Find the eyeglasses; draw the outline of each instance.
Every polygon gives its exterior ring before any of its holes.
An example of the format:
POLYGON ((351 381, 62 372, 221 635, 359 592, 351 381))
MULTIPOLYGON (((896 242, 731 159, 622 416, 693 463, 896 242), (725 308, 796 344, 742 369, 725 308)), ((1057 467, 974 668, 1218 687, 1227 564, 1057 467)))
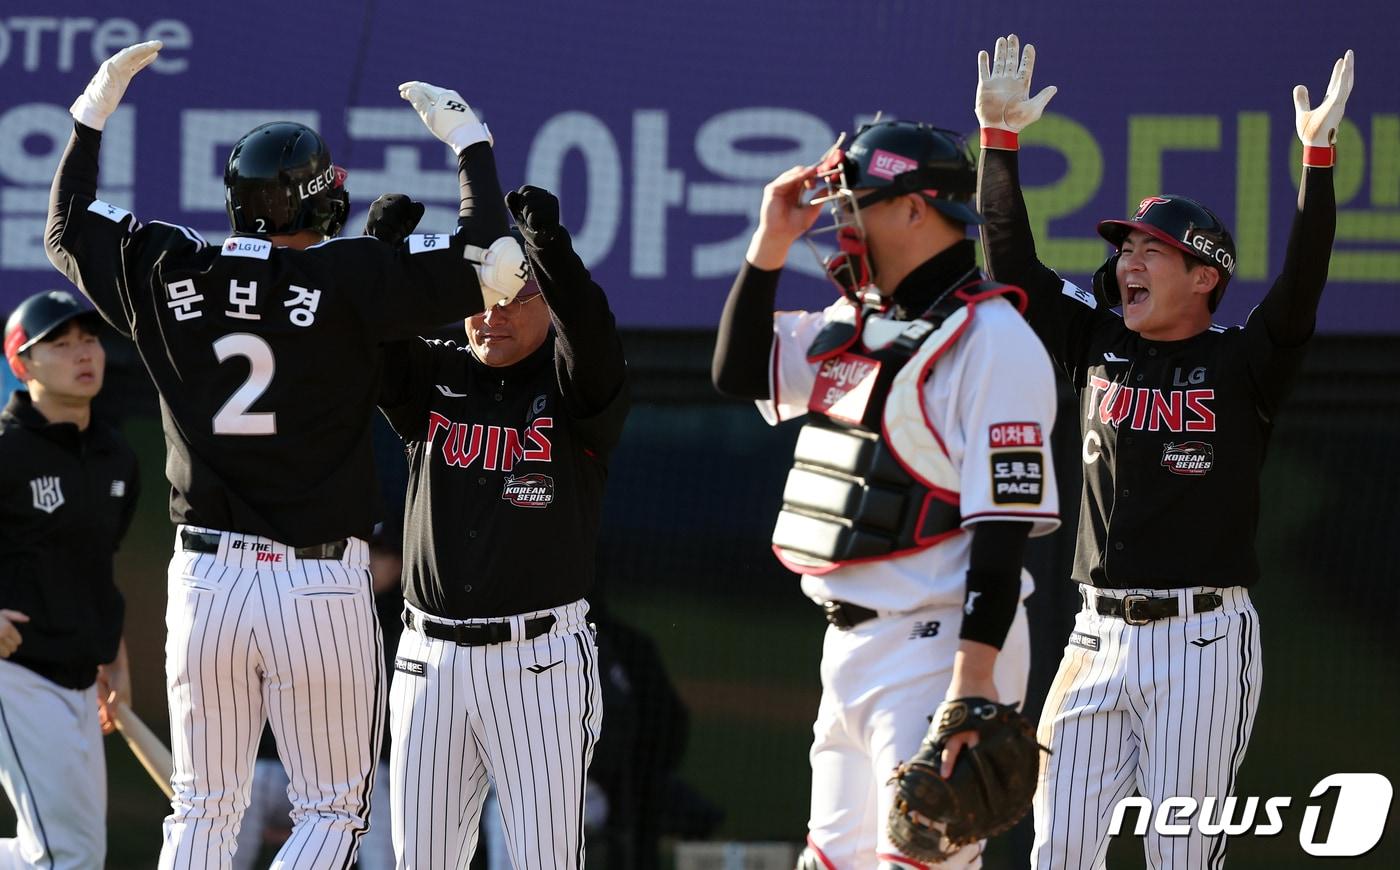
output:
POLYGON ((511 301, 507 303, 499 303, 494 307, 498 309, 505 309, 513 313, 517 312, 527 305, 533 300, 543 298, 543 293, 538 290, 527 295, 518 295, 511 301))

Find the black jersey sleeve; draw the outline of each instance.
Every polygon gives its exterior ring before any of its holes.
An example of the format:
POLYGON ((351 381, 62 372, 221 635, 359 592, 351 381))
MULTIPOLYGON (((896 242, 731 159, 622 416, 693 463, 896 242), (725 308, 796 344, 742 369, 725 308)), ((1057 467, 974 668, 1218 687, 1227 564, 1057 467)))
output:
POLYGON ((1076 383, 1082 382, 1092 337, 1098 327, 1113 317, 1090 292, 1067 282, 1038 259, 1027 211, 1019 180, 1018 151, 982 148, 979 160, 978 207, 984 219, 981 238, 987 272, 994 280, 1021 287, 1029 298, 1025 316, 1058 366, 1076 383))
POLYGON ((51 189, 44 246, 50 262, 90 300, 106 320, 123 335, 131 336, 130 316, 122 292, 122 245, 137 225, 133 216, 122 209, 97 201, 98 160, 101 138, 100 131, 75 123, 74 131, 62 155, 51 189))
POLYGON ((406 442, 423 440, 426 435, 432 390, 435 385, 442 344, 418 338, 387 342, 379 347, 382 373, 377 404, 397 434, 406 442))
POLYGON ((524 249, 534 277, 549 306, 555 333, 555 366, 566 412, 580 424, 595 449, 610 450, 620 436, 622 418, 626 412, 626 360, 607 297, 572 247, 570 235, 562 227, 539 240, 539 246, 527 244, 524 249))
POLYGON ((773 317, 780 270, 763 270, 745 262, 735 280, 725 304, 720 321, 712 363, 712 382, 719 392, 736 398, 760 400, 771 398, 769 375, 773 339, 773 317))
POLYGON ((1336 208, 1332 167, 1312 167, 1303 169, 1298 201, 1281 270, 1264 299, 1250 315, 1244 328, 1249 353, 1250 369, 1261 413, 1270 419, 1287 394, 1301 364, 1306 343, 1314 332, 1317 310, 1327 277, 1336 224, 1336 208))
POLYGON ((1001 649, 1014 620, 1019 602, 1020 578, 1026 544, 1033 527, 1030 522, 984 521, 973 526, 964 611, 965 615, 960 630, 959 639, 975 640, 1001 649))

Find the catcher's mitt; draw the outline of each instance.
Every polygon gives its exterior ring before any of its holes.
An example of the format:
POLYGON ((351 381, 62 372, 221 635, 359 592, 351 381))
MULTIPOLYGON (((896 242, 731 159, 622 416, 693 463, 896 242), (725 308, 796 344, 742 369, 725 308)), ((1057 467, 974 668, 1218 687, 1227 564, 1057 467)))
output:
POLYGON ((888 821, 890 839, 902 853, 917 860, 936 863, 946 860, 964 846, 1002 832, 1013 826, 1029 809, 1036 784, 1040 750, 1032 725, 1013 705, 1004 705, 977 696, 948 701, 940 706, 918 753, 909 762, 898 765, 890 782, 898 785, 888 821), (939 775, 941 756, 950 736, 973 730, 979 735, 979 744, 961 749, 948 780, 939 775))

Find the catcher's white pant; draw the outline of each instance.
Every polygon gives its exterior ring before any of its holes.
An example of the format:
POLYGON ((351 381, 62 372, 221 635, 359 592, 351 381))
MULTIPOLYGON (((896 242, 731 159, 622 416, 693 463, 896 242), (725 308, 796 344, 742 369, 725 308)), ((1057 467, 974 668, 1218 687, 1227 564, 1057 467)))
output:
POLYGON ((16 837, 0 839, 0 870, 42 867, 52 870, 86 870, 103 866, 106 848, 106 773, 95 688, 76 690, 64 688, 22 666, 0 659, 0 781, 18 820, 16 837))
MULTIPOLYGON (((1177 590, 1093 590, 1095 595, 1177 595, 1185 615, 1134 626, 1116 617, 1100 616, 1086 597, 1043 709, 1037 738, 1054 753, 1043 756, 1034 809, 1036 836, 1031 865, 1039 870, 1104 868, 1114 807, 1135 788, 1157 808, 1168 796, 1223 797, 1230 795, 1254 724, 1261 682, 1259 619, 1245 588, 1190 588, 1177 590), (1193 594, 1213 591, 1223 596, 1222 608, 1200 614, 1189 613, 1193 594)), ((1159 836, 1150 824, 1144 844, 1147 863, 1150 868, 1216 868, 1224 865, 1225 835, 1202 836, 1193 817, 1189 836, 1159 836)), ((1129 814, 1125 832, 1136 820, 1136 812, 1129 814)))
POLYGON ((294 548, 256 536, 222 532, 217 554, 176 551, 169 565, 166 662, 174 770, 172 812, 165 820, 159 868, 230 868, 243 811, 248 807, 256 749, 265 721, 271 727, 290 780, 293 828, 274 865, 280 868, 349 868, 367 824, 369 797, 383 733, 384 656, 367 566, 368 546, 352 537, 341 560, 296 558, 294 548))
POLYGON ((441 620, 406 605, 416 618, 451 624, 510 621, 513 638, 521 638, 526 620, 552 614, 556 623, 537 638, 470 647, 425 636, 415 628, 406 628, 400 638, 389 702, 392 836, 400 870, 450 870, 467 867, 475 850, 488 779, 498 792, 511 863, 519 870, 580 870, 584 865, 584 800, 586 771, 600 732, 602 713, 596 644, 586 618, 588 603, 580 601, 559 607, 500 619, 441 620))
MULTIPOLYGON (((828 870, 871 870, 884 862, 902 867, 926 866, 899 854, 889 839, 886 821, 895 795, 889 780, 897 764, 912 758, 929 729, 929 719, 949 688, 963 612, 955 605, 877 617, 844 631, 830 626, 826 632, 821 667, 822 693, 810 756, 813 780, 808 845, 828 870)), ((1029 635, 1024 607, 1020 606, 993 672, 1002 703, 1020 702, 1024 697, 1029 671, 1029 635)), ((982 843, 969 845, 938 867, 980 868, 982 843)))

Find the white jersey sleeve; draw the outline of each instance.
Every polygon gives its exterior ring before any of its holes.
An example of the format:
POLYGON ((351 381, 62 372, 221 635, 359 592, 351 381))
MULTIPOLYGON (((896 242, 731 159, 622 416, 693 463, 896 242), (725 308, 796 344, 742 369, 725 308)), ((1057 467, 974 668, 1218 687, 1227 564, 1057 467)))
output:
POLYGON ((783 311, 774 313, 774 335, 770 355, 769 375, 770 399, 757 400, 756 404, 765 421, 771 426, 806 415, 818 367, 807 360, 807 351, 824 326, 829 322, 831 309, 818 312, 796 311, 783 311))
POLYGON ((1060 526, 1058 494, 1049 441, 1055 418, 1057 395, 1052 363, 1041 342, 1015 308, 1001 297, 979 302, 972 324, 957 345, 959 374, 951 391, 948 424, 961 444, 961 457, 952 457, 960 466, 962 526, 967 527, 983 520, 1027 520, 1033 522, 1032 536, 1046 535, 1060 526))

